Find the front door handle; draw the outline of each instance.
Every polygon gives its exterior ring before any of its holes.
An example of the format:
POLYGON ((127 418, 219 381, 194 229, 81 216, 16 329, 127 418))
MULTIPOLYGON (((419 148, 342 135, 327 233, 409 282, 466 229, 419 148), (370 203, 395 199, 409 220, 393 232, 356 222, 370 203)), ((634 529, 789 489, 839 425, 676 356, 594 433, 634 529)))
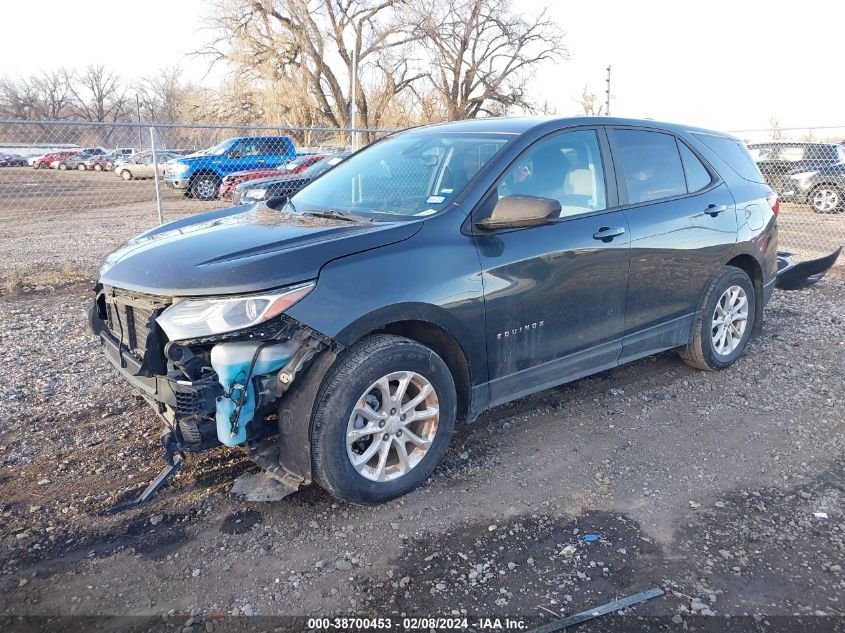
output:
POLYGON ((622 235, 625 233, 625 229, 621 227, 608 227, 600 227, 597 232, 593 234, 593 239, 607 243, 611 242, 614 238, 622 235))
POLYGON ((721 213, 727 210, 727 206, 723 204, 721 205, 709 204, 705 210, 705 213, 709 214, 711 217, 715 217, 721 213))

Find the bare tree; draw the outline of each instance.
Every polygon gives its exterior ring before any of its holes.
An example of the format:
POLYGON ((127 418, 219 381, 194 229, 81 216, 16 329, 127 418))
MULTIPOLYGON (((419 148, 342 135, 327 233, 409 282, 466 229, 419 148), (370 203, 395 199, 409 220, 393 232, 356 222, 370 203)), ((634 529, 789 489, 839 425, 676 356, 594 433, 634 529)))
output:
POLYGON ((127 104, 128 88, 116 74, 106 69, 104 65, 90 65, 83 73, 77 74, 69 84, 74 106, 77 116, 86 120, 95 122, 118 121, 127 111, 127 104))
POLYGON ((591 116, 602 116, 604 109, 604 104, 601 103, 598 96, 589 90, 589 86, 585 85, 580 98, 577 100, 581 108, 583 114, 591 116))
POLYGON ((174 123, 180 121, 183 114, 185 98, 187 94, 193 87, 183 82, 184 73, 181 68, 177 66, 169 68, 162 68, 154 75, 142 78, 133 85, 133 92, 141 111, 141 115, 144 120, 155 122, 174 123))
POLYGON ((541 62, 565 59, 568 55, 559 26, 547 17, 545 9, 533 18, 526 18, 512 10, 511 0, 435 0, 428 6, 419 5, 413 16, 420 42, 430 55, 430 81, 443 98, 449 120, 473 118, 483 114, 500 116, 515 106, 532 111, 536 106, 527 92, 527 83, 541 62))
POLYGON ((12 79, 7 77, 0 80, 0 108, 6 116, 21 119, 44 120, 54 120, 66 118, 70 115, 72 73, 61 67, 55 70, 34 75, 27 78, 12 79))
POLYGON ((783 136, 783 131, 780 118, 776 115, 772 115, 769 120, 769 123, 772 130, 772 134, 771 136, 772 140, 782 140, 783 136))
POLYGON ((43 72, 39 75, 31 78, 30 83, 35 96, 35 101, 32 106, 33 112, 37 118, 47 120, 57 120, 69 117, 72 98, 71 91, 72 73, 63 67, 49 72, 43 72))
POLYGON ((411 73, 407 59, 400 52, 409 45, 412 38, 403 28, 397 8, 404 0, 218 0, 208 22, 216 35, 211 44, 200 52, 233 64, 239 72, 256 80, 264 86, 278 84, 290 87, 300 86, 299 93, 306 99, 290 104, 289 116, 301 115, 303 105, 317 115, 320 123, 341 127, 349 126, 353 57, 357 54, 359 69, 355 87, 359 126, 373 126, 378 124, 392 98, 409 88, 421 75, 411 73))

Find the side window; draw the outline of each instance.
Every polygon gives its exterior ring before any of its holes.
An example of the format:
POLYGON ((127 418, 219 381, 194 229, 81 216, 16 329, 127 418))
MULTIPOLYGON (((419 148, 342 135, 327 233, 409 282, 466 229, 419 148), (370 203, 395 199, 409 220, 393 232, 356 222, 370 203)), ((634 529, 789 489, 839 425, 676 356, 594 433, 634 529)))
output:
POLYGON ((538 142, 518 159, 497 186, 498 198, 514 195, 525 195, 549 198, 559 201, 562 207, 560 218, 606 208, 606 197, 605 182, 599 146, 595 131, 590 129, 559 134, 538 142))
POLYGON ((259 142, 253 139, 249 139, 240 142, 235 150, 240 152, 241 157, 246 157, 260 155, 259 142))
POLYGON ((750 155, 755 162, 760 162, 770 160, 773 152, 773 148, 766 146, 750 146, 748 149, 750 155))
POLYGON ((806 154, 806 148, 803 146, 784 146, 778 151, 777 158, 779 160, 790 162, 796 162, 804 159, 806 154))
POLYGON ((627 186, 628 202, 633 204, 686 194, 687 188, 683 167, 674 136, 669 134, 642 130, 622 130, 611 130, 615 138, 618 151, 618 160, 627 186))
POLYGON ((678 145, 680 152, 687 184, 687 189, 689 193, 697 192, 709 186, 712 180, 711 176, 707 169, 696 155, 684 143, 679 141, 678 145))
POLYGON ((282 139, 261 139, 256 142, 258 154, 267 155, 277 156, 287 154, 287 145, 282 139))

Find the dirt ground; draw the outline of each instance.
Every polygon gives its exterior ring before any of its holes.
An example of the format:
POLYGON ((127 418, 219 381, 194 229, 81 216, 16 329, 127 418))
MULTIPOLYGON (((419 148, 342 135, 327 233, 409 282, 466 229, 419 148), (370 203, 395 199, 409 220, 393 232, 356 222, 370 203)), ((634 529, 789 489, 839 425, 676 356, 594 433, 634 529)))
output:
POLYGON ((136 203, 119 219, 95 208, 73 219, 31 215, 14 220, 31 232, 28 248, 15 243, 8 216, 0 218, 3 271, 18 280, 0 298, 0 362, 4 376, 0 417, 0 630, 15 630, 18 615, 94 615, 90 629, 107 624, 113 616, 170 617, 168 630, 219 631, 252 615, 268 632, 280 625, 260 616, 293 615, 514 616, 536 625, 657 586, 667 594, 628 610, 620 625, 625 629, 727 630, 733 622, 752 630, 837 630, 845 624, 845 513, 845 274, 841 266, 811 290, 777 294, 766 311, 764 331, 732 369, 717 373, 697 373, 669 352, 498 407, 456 433, 445 461, 423 488, 378 508, 347 507, 313 486, 275 504, 239 502, 227 493, 234 477, 255 468, 235 451, 220 449, 191 457, 173 481, 147 506, 114 516, 105 511, 116 501, 138 493, 162 466, 158 420, 110 368, 85 326, 93 271, 98 257, 136 231, 150 212, 149 203, 136 203), (115 228, 95 241, 98 221, 115 228))

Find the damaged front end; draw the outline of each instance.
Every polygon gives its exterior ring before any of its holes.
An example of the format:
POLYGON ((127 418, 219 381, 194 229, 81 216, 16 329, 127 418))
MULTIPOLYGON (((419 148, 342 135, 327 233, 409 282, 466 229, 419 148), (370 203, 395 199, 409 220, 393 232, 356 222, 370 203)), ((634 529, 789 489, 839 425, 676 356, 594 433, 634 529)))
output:
POLYGON ((137 500, 118 507, 123 509, 145 502, 175 472, 186 453, 197 453, 220 445, 239 446, 263 468, 270 481, 264 481, 257 498, 279 498, 310 482, 311 474, 307 438, 310 409, 323 373, 317 372, 307 380, 297 378, 307 366, 327 364, 314 362, 318 354, 333 359, 337 347, 333 341, 284 314, 284 309, 309 292, 312 283, 274 293, 249 297, 189 300, 152 296, 101 285, 96 286, 96 300, 90 315, 91 330, 99 337, 108 359, 129 383, 143 396, 163 421, 162 441, 168 465, 137 500), (310 401, 303 401, 292 424, 289 406, 280 407, 284 395, 293 387, 313 393, 310 401), (251 325, 231 329, 246 322, 251 325))

